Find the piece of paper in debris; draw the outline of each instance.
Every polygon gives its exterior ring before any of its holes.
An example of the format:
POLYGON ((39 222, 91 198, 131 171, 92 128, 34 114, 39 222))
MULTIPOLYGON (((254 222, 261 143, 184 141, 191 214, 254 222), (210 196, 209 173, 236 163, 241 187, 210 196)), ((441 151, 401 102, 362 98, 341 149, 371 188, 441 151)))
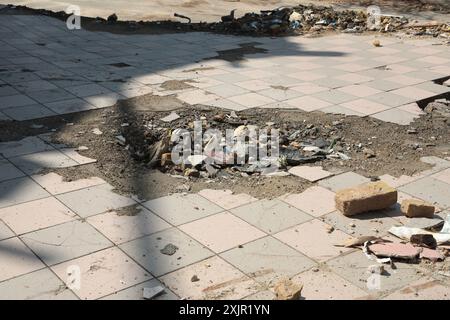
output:
POLYGON ((149 288, 145 287, 143 290, 143 298, 148 300, 151 299, 152 299, 163 293, 165 289, 161 286, 157 286, 155 287, 149 288))
POLYGON ((92 131, 92 133, 97 135, 101 135, 104 133, 98 128, 94 128, 92 131))
POLYGON ((169 115, 163 118, 161 118, 162 121, 167 122, 171 122, 176 120, 180 118, 180 116, 175 112, 171 112, 169 115))

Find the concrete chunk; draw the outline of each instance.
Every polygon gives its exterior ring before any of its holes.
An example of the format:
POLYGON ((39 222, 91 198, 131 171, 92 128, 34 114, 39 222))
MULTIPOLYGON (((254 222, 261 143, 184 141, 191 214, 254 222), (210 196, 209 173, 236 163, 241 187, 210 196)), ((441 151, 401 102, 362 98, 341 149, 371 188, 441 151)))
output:
POLYGON ((413 218, 414 217, 420 217, 431 218, 434 216, 435 208, 432 204, 426 202, 421 200, 409 199, 407 199, 402 201, 401 207, 401 211, 405 216, 413 218))
POLYGON ((274 288, 276 296, 276 300, 299 300, 301 296, 301 292, 303 288, 303 284, 294 283, 294 282, 289 279, 281 279, 274 287, 274 288))
POLYGON ((355 187, 341 190, 336 193, 335 200, 336 208, 346 216, 351 216, 366 212, 384 209, 396 204, 397 200, 397 191, 384 182, 379 181, 365 184, 355 187))

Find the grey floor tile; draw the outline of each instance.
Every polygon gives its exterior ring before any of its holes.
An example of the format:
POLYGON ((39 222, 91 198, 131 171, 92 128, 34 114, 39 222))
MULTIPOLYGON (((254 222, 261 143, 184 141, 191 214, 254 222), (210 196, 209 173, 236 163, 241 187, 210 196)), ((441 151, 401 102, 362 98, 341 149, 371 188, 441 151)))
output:
POLYGON ((167 288, 161 282, 156 279, 152 279, 152 280, 139 284, 127 289, 118 292, 103 298, 100 300, 144 300, 143 295, 144 288, 153 288, 159 286, 163 287, 164 291, 159 295, 151 300, 179 300, 179 297, 167 288))
POLYGON ((165 220, 174 225, 179 225, 216 213, 223 211, 223 209, 213 203, 198 195, 194 194, 182 195, 181 193, 172 195, 152 200, 143 203, 143 206, 155 213, 165 220))
POLYGON ((342 174, 341 174, 319 181, 319 185, 323 187, 327 188, 335 192, 339 190, 356 186, 370 181, 371 180, 361 175, 357 174, 353 172, 347 172, 342 174))
POLYGON ((80 190, 58 195, 57 198, 73 211, 82 217, 86 217, 105 212, 114 209, 125 207, 136 204, 136 202, 130 198, 125 197, 114 192, 114 188, 110 185, 104 184, 80 190))
POLYGON ((48 117, 57 115, 57 114, 44 106, 39 104, 35 104, 33 105, 25 106, 2 109, 2 112, 12 119, 19 121, 48 117))
POLYGON ((53 265, 82 256, 87 254, 107 248, 113 245, 110 241, 86 222, 78 221, 74 221, 29 233, 21 236, 21 239, 48 265, 53 265))
POLYGON ((264 199, 230 210, 230 212, 267 233, 275 233, 306 221, 312 219, 312 217, 290 205, 277 199, 270 200, 264 199))
POLYGON ((427 177, 422 179, 418 180, 404 186, 400 187, 400 190, 413 196, 437 205, 438 207, 445 208, 450 208, 450 185, 446 183, 430 177, 427 177))
POLYGON ((3 181, 7 180, 21 177, 25 176, 25 174, 12 164, 6 160, 4 160, 0 159, 0 182, 3 181))
POLYGON ((50 194, 28 177, 23 177, 19 178, 0 182, 0 208, 1 208, 21 203, 44 198, 50 196, 50 194))
POLYGON ((76 300, 78 299, 73 292, 68 289, 61 280, 48 269, 46 268, 0 283, 0 299, 3 300, 76 300))
POLYGON ((181 268, 191 264, 206 259, 214 254, 205 247, 177 229, 173 228, 164 231, 120 245, 120 248, 124 251, 152 274, 158 277, 162 275, 181 268), (161 253, 161 251, 168 245, 175 246, 173 255, 161 253))
POLYGON ((315 265, 315 262, 297 251, 277 240, 271 237, 266 237, 244 245, 240 248, 236 248, 220 254, 221 257, 254 279, 259 282, 263 282, 270 286, 275 284, 277 280, 286 277, 291 277, 308 269, 315 265))
POLYGON ((54 148, 37 137, 31 136, 32 137, 27 137, 21 140, 16 141, 12 141, 0 143, 0 152, 5 158, 9 158, 18 156, 28 154, 50 150, 54 150, 54 148))

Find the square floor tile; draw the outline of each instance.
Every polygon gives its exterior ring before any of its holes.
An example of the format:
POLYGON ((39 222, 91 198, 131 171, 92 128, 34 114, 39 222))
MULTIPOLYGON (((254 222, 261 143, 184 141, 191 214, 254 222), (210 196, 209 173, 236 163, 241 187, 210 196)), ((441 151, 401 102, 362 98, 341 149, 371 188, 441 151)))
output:
POLYGON ((70 289, 66 288, 61 280, 52 272, 48 268, 37 271, 0 283, 0 299, 3 300, 76 300, 78 299, 70 289))
POLYGON ((307 189, 303 192, 299 194, 291 194, 281 197, 282 200, 306 213, 311 215, 317 217, 335 210, 335 204, 334 200, 335 196, 334 192, 328 190, 322 187, 318 186, 314 186, 307 189))
POLYGON ((89 85, 84 85, 72 87, 68 87, 64 89, 66 90, 74 95, 82 98, 101 94, 111 93, 112 91, 102 86, 95 84, 87 84, 89 85))
POLYGON ((303 95, 304 94, 300 92, 295 90, 288 89, 287 87, 279 86, 280 87, 275 86, 271 86, 271 88, 259 91, 258 93, 265 96, 275 100, 278 101, 284 101, 286 100, 295 98, 303 95))
POLYGON ((241 94, 248 93, 249 91, 244 89, 241 87, 236 85, 230 84, 221 84, 221 85, 209 87, 208 86, 207 91, 221 97, 230 97, 241 94))
POLYGON ((221 98, 220 97, 212 93, 207 92, 199 89, 200 90, 193 90, 177 94, 178 99, 179 99, 189 104, 198 104, 203 103, 217 99, 221 98))
POLYGON ((400 187, 400 190, 411 195, 420 199, 437 205, 442 208, 446 208, 450 207, 450 189, 448 184, 442 181, 429 177, 412 182, 412 183, 400 187))
POLYGON ((228 99, 230 100, 241 105, 245 106, 249 108, 258 107, 271 103, 275 102, 276 101, 272 99, 256 93, 249 93, 247 94, 234 96, 228 99))
POLYGON ((223 211, 223 209, 213 203, 198 195, 194 194, 182 195, 184 194, 176 194, 160 198, 159 198, 145 202, 143 206, 155 213, 165 220, 174 225, 178 225, 201 218, 205 217, 209 215, 223 211))
POLYGON ((45 267, 45 265, 36 257, 34 253, 27 248, 20 240, 19 238, 13 238, 1 241, 0 242, 0 281, 2 281, 28 273, 45 267))
POLYGON ((57 174, 57 173, 52 172, 47 174, 41 175, 32 175, 33 180, 37 182, 41 186, 52 195, 56 195, 69 192, 78 190, 103 184, 106 184, 106 182, 100 178, 94 177, 72 181, 64 181, 64 177, 57 174))
POLYGON ((120 248, 124 251, 152 274, 158 276, 165 274, 210 257, 214 254, 205 247, 176 228, 172 228, 120 245, 120 248), (168 246, 174 250, 167 252, 163 250, 168 246))
POLYGON ((325 91, 314 94, 313 96, 317 98, 328 102, 334 104, 339 104, 345 102, 352 101, 358 99, 358 97, 352 94, 350 94, 336 90, 332 89, 332 90, 325 91))
POLYGON ((81 285, 79 290, 74 289, 74 293, 82 299, 95 299, 106 296, 118 291, 150 279, 151 275, 143 269, 119 249, 115 247, 113 247, 61 264, 52 267, 52 270, 69 285, 71 267, 76 266, 80 268, 81 276, 81 285))
POLYGON ((79 164, 64 154, 57 150, 50 150, 36 153, 23 155, 16 157, 8 159, 16 166, 21 170, 29 175, 38 173, 44 169, 49 168, 63 168, 80 165, 79 164))
POLYGON ((418 279, 420 276, 412 265, 405 263, 395 262, 395 269, 388 265, 384 264, 385 274, 379 276, 367 272, 367 268, 371 265, 376 264, 375 262, 370 260, 359 250, 350 253, 329 261, 327 263, 331 270, 337 274, 350 282, 354 285, 370 293, 374 293, 385 292, 399 288, 418 279))
POLYGON ((398 95, 418 101, 423 99, 427 99, 436 95, 434 92, 432 92, 425 90, 419 88, 415 86, 408 86, 410 87, 406 87, 391 91, 392 94, 394 94, 398 95))
POLYGON ((387 81, 398 83, 406 87, 407 86, 409 86, 421 83, 427 81, 423 79, 414 78, 403 75, 397 75, 395 76, 386 78, 387 81))
POLYGON ((324 91, 329 90, 329 88, 320 86, 314 83, 305 82, 305 83, 295 86, 291 87, 292 90, 298 91, 303 94, 307 95, 316 93, 324 91))
POLYGON ((357 85, 353 85, 340 88, 338 90, 351 95, 354 96, 362 98, 380 93, 381 91, 370 87, 366 85, 361 85, 355 84, 357 85))
POLYGON ((446 183, 450 185, 450 169, 447 169, 432 175, 432 179, 433 178, 446 183))
POLYGON ((261 286, 237 269, 218 257, 213 257, 162 277, 161 281, 167 285, 174 293, 183 298, 190 300, 216 300, 221 299, 234 300, 242 298, 248 295, 259 291, 261 286), (192 283, 191 279, 195 274, 199 280, 192 283))
POLYGON ((28 93, 29 96, 35 100, 41 103, 47 103, 64 100, 75 99, 76 99, 76 97, 65 90, 64 89, 56 88, 57 89, 45 90, 35 91, 28 93))
POLYGON ((401 125, 408 125, 412 122, 417 118, 419 117, 419 116, 409 112, 403 110, 398 108, 394 108, 374 114, 369 117, 371 117, 387 122, 395 123, 401 125))
POLYGON ((88 254, 112 246, 112 243, 86 222, 78 221, 73 221, 51 227, 26 234, 21 236, 21 238, 47 265, 52 265, 88 254))
POLYGON ((329 225, 318 220, 314 219, 276 234, 273 236, 276 238, 318 262, 323 262, 339 255, 349 250, 349 248, 336 247, 335 245, 342 243, 352 237, 339 230, 335 230, 329 234, 329 225))
POLYGON ((170 225, 157 216, 141 206, 132 206, 89 217, 87 221, 110 240, 116 244, 125 242, 160 231, 164 229, 170 228, 170 225))
POLYGON ((270 200, 266 199, 260 200, 231 210, 232 213, 237 216, 267 233, 274 233, 279 231, 312 219, 312 217, 290 205, 277 199, 270 200))
POLYGON ((358 174, 351 172, 346 172, 324 180, 320 181, 319 184, 321 186, 329 189, 335 192, 344 189, 352 187, 369 182, 370 182, 370 179, 358 174))
POLYGON ((82 99, 72 99, 68 100, 65 100, 47 103, 45 103, 46 108, 47 107, 58 114, 63 114, 79 112, 89 110, 91 110, 97 108, 93 105, 82 99))
POLYGON ((301 97, 289 100, 286 101, 287 104, 291 105, 296 108, 301 109, 305 111, 312 111, 324 108, 331 105, 331 103, 325 101, 311 96, 304 96, 302 97, 301 97))
MULTIPOLYGON (((270 83, 267 82, 263 80, 257 79, 251 79, 253 80, 249 80, 241 82, 237 82, 236 85, 247 90, 252 91, 258 91, 268 89, 270 88, 270 83)), ((235 93, 238 94, 240 93, 235 93)))
POLYGON ((386 110, 390 108, 390 106, 364 99, 358 99, 360 100, 355 100, 350 102, 346 102, 339 105, 341 106, 350 109, 365 115, 368 115, 380 112, 386 110))
POLYGON ((302 166, 298 166, 292 167, 288 172, 292 174, 312 182, 316 182, 317 181, 333 175, 333 173, 327 171, 322 169, 322 167, 316 166, 308 166, 304 165, 302 166))
POLYGON ((242 220, 228 213, 224 212, 191 222, 187 224, 180 226, 180 229, 198 241, 217 253, 224 251, 251 241, 264 236, 264 233, 242 220))
POLYGON ((263 282, 272 287, 279 279, 286 277, 291 277, 310 268, 317 264, 302 254, 272 237, 266 237, 244 245, 242 248, 236 248, 221 254, 220 256, 227 261, 252 278, 259 282, 263 282))
POLYGON ((227 210, 247 204, 251 202, 257 201, 257 199, 245 193, 235 194, 230 190, 222 190, 206 189, 201 190, 197 193, 202 196, 208 200, 223 208, 227 210))
POLYGON ((163 292, 150 300, 180 300, 174 293, 164 286, 161 282, 156 279, 153 279, 145 282, 123 290, 114 293, 101 299, 102 300, 145 300, 143 296, 144 288, 153 288, 159 286, 164 288, 163 292))
POLYGON ((390 294, 383 299, 390 300, 450 300, 450 288, 439 281, 430 277, 420 279, 409 284, 403 288, 396 291, 390 294))
POLYGON ((365 236, 384 236, 390 228, 399 222, 384 214, 384 211, 380 211, 365 213, 352 217, 346 217, 340 211, 336 211, 324 216, 323 218, 326 223, 354 237, 365 236))
POLYGON ((55 150, 53 147, 37 137, 27 137, 23 139, 18 141, 13 141, 0 143, 0 152, 4 157, 9 158, 27 154, 51 150, 55 150))
POLYGON ((12 164, 6 160, 4 160, 0 159, 0 182, 3 181, 21 177, 25 176, 25 174, 12 164))
POLYGON ((12 119, 19 121, 23 121, 32 119, 36 119, 46 117, 54 116, 57 114, 44 106, 39 104, 34 104, 26 106, 2 109, 3 113, 12 119))
POLYGON ((0 182, 0 208, 9 206, 25 202, 39 199, 44 198, 50 196, 50 194, 28 177, 19 178, 0 182))
POLYGON ((384 79, 376 79, 376 80, 365 83, 366 86, 382 91, 387 91, 394 90, 400 88, 405 86, 396 82, 389 81, 384 79))
POLYGON ((82 217, 86 217, 111 210, 120 208, 136 204, 134 200, 120 195, 114 192, 114 188, 108 184, 104 184, 95 186, 67 193, 61 194, 55 197, 76 213, 82 217))
POLYGON ((15 236, 15 235, 11 229, 3 222, 0 219, 0 240, 2 240, 10 238, 15 236))
MULTIPOLYGON (((368 82, 374 80, 374 78, 357 74, 355 73, 347 73, 347 74, 336 76, 336 79, 349 82, 353 84, 356 84, 368 82)), ((350 92, 348 92, 352 94, 354 93, 350 92)))
POLYGON ((36 104, 36 101, 33 100, 27 96, 22 94, 17 94, 19 95, 5 96, 0 97, 0 110, 2 109, 14 107, 18 107, 36 104))
POLYGON ((367 293, 363 290, 357 287, 330 271, 320 269, 319 271, 313 271, 311 270, 301 273, 291 279, 294 283, 298 282, 303 284, 303 288, 301 296, 307 300, 352 300, 361 298, 367 296, 367 293))
POLYGON ((63 205, 53 197, 52 197, 42 199, 28 202, 0 209, 0 219, 4 221, 16 234, 22 234, 59 224, 73 220, 76 216, 72 211, 63 205))

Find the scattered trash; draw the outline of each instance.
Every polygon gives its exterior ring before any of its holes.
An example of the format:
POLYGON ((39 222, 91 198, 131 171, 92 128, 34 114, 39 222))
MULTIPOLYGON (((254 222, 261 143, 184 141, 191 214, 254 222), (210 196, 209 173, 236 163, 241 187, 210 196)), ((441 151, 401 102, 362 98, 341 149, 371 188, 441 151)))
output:
POLYGON ((421 200, 413 199, 407 199, 402 201, 401 206, 401 211, 405 216, 410 217, 422 217, 431 218, 433 217, 435 212, 435 208, 433 205, 421 200))
POLYGON ((147 300, 153 299, 154 298, 164 293, 165 289, 164 287, 160 286, 150 288, 144 287, 143 292, 143 298, 147 300))
POLYGON ((437 245, 444 244, 450 242, 450 215, 448 215, 441 230, 438 232, 431 232, 424 229, 407 227, 405 226, 395 226, 391 227, 388 231, 399 238, 404 240, 409 241, 413 235, 426 235, 428 234, 433 236, 436 241, 437 245))
POLYGON ((397 191, 382 181, 372 182, 355 187, 337 191, 335 198, 336 208, 346 216, 351 216, 366 212, 385 209, 397 204, 397 191))
POLYGON ((275 284, 274 289, 276 296, 276 300, 299 300, 301 296, 301 292, 303 288, 303 284, 294 283, 292 280, 288 279, 282 279, 277 283, 275 284))
POLYGON ((118 17, 115 13, 113 14, 109 16, 108 15, 107 22, 110 24, 116 23, 118 21, 118 17))
POLYGON ((174 13, 174 17, 176 17, 188 20, 188 23, 191 24, 191 18, 188 17, 180 14, 174 13))
POLYGON ((178 249, 178 247, 170 243, 169 243, 162 249, 159 251, 163 254, 171 256, 171 255, 175 254, 178 249))
POLYGON ((200 280, 197 275, 193 275, 191 278, 191 282, 196 282, 200 281, 200 280))

